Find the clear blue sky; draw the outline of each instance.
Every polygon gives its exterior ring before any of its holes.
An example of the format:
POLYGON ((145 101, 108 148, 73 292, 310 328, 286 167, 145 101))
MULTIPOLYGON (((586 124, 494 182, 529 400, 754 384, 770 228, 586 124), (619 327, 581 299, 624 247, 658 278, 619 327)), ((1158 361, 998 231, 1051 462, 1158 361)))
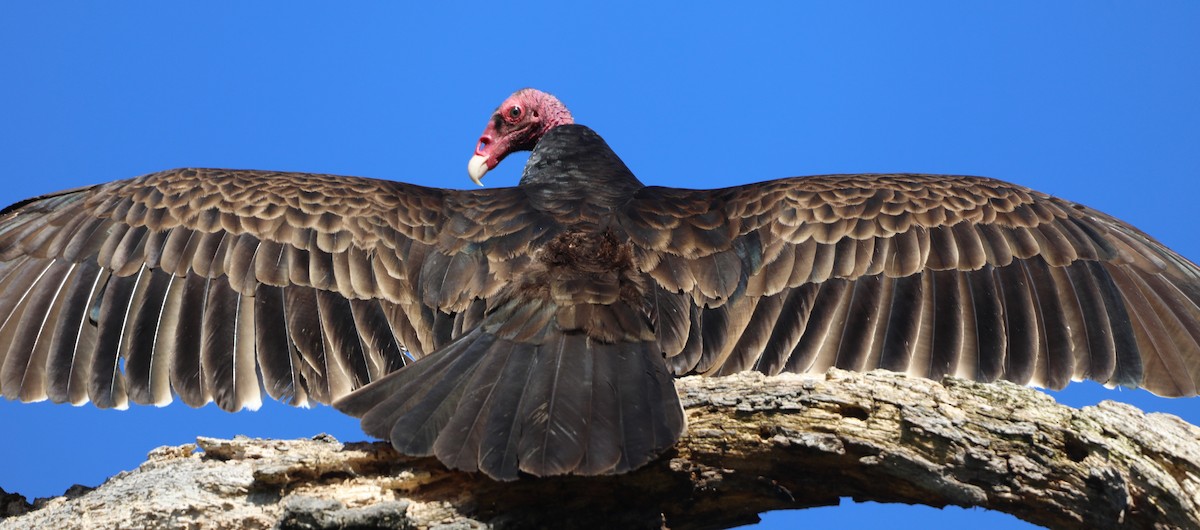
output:
MULTIPOLYGON (((663 185, 714 187, 803 174, 891 171, 979 174, 1010 180, 1096 207, 1132 222, 1195 261, 1200 258, 1200 238, 1194 233, 1200 172, 1200 3, 1180 1, 1141 3, 1090 0, 982 2, 821 2, 784 8, 697 2, 657 8, 652 2, 612 3, 587 11, 563 2, 407 8, 398 3, 263 2, 117 3, 19 1, 0 7, 0 202, 185 165, 308 171, 389 178, 436 186, 467 187, 465 165, 489 112, 513 90, 530 85, 557 94, 580 120, 600 132, 644 182, 663 185)), ((296 437, 328 432, 343 440, 363 439, 355 421, 327 409, 293 410, 270 402, 261 412, 232 414, 177 405, 117 412, 46 404, 22 405, 0 400, 0 487, 32 496, 56 494, 75 482, 94 485, 115 472, 134 467, 156 446, 190 442, 196 435, 296 437)), ((764 528, 805 524, 900 528, 1028 528, 1010 517, 973 511, 858 506, 769 515, 764 528)), ((1095 385, 1074 385, 1058 398, 1074 405, 1114 398, 1200 422, 1200 400, 1152 400, 1143 392, 1107 391, 1095 385)), ((512 157, 486 178, 489 185, 514 185, 525 156, 512 157)))

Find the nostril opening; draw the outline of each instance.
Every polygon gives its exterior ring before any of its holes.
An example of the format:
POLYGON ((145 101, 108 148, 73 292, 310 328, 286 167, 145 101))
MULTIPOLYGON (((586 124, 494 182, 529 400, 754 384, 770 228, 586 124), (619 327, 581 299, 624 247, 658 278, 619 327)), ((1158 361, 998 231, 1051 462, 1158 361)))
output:
POLYGON ((487 148, 488 143, 489 143, 487 139, 480 139, 480 140, 477 147, 477 151, 482 151, 487 148))

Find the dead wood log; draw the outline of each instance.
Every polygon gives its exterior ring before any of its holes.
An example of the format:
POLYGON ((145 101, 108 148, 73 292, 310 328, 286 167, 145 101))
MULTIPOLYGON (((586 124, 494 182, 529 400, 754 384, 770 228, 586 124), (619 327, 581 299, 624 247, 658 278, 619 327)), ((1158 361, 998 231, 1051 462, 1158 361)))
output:
POLYGON ((838 504, 841 497, 872 501, 985 507, 1051 528, 1200 528, 1200 429, 1172 415, 1146 413, 1115 401, 1078 409, 1063 406, 1039 391, 1009 384, 982 384, 954 379, 938 382, 880 371, 863 374, 835 370, 823 377, 741 375, 723 378, 687 378, 677 382, 689 419, 688 434, 671 454, 632 474, 609 477, 565 477, 497 483, 483 476, 447 471, 436 460, 404 458, 384 443, 342 444, 325 436, 310 440, 199 439, 196 446, 159 448, 138 469, 115 476, 95 490, 73 499, 58 498, 25 515, 0 520, 0 528, 116 528, 141 527, 248 528, 615 528, 724 528, 756 521, 758 512, 838 504))

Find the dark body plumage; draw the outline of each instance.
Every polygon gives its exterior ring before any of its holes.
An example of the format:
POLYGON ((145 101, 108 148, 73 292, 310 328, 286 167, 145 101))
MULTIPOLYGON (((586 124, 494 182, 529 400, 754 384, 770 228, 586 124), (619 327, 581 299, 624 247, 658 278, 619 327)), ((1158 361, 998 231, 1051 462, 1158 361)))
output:
POLYGON ((511 480, 521 471, 538 475, 614 473, 637 468, 672 446, 685 426, 671 375, 884 368, 932 378, 947 375, 1059 388, 1075 378, 1146 388, 1161 395, 1195 396, 1200 369, 1200 269, 1136 229, 1094 210, 1007 183, 975 177, 919 175, 844 175, 784 179, 718 190, 644 187, 595 133, 583 126, 563 124, 539 139, 519 187, 455 191, 358 178, 242 171, 176 170, 37 198, 11 206, 0 217, 0 393, 20 400, 93 401, 99 406, 168 402, 174 392, 193 407, 211 401, 230 411, 259 403, 260 383, 270 396, 293 403, 322 402, 363 418, 364 429, 412 455, 434 454, 449 466, 511 480))

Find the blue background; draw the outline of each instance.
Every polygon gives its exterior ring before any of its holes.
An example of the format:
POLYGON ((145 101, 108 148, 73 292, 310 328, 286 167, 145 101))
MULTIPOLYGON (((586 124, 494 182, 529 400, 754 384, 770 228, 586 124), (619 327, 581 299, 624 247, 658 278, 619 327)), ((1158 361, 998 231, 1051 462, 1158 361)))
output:
MULTIPOLYGON (((531 85, 561 96, 579 120, 600 132, 645 182, 662 185, 716 187, 800 174, 894 171, 977 174, 1006 179, 1099 208, 1135 224, 1192 259, 1200 259, 1200 239, 1194 234, 1200 155, 1200 3, 1177 1, 1142 3, 1092 0, 980 2, 829 2, 747 6, 697 2, 660 7, 650 2, 608 2, 597 8, 523 1, 518 8, 491 3, 411 8, 398 3, 254 2, 157 3, 5 2, 0 14, 0 202, 184 165, 307 171, 389 178, 436 186, 467 187, 465 165, 490 111, 513 90, 531 85)), ((54 495, 75 482, 94 485, 118 471, 135 467, 154 446, 186 443, 198 436, 300 437, 328 431, 343 440, 363 439, 355 421, 323 407, 300 411, 269 402, 260 413, 142 407, 124 412, 0 401, 0 487, 32 496, 54 495)), ((836 523, 849 529, 887 522, 889 528, 1028 528, 1009 516, 981 511, 863 505, 767 515, 762 528, 836 523)), ((1160 400, 1140 391, 1110 391, 1093 384, 1076 384, 1055 397, 1074 406, 1114 398, 1151 410, 1167 410, 1200 424, 1200 404, 1194 399, 1160 400)), ((488 185, 514 185, 525 157, 513 156, 487 177, 488 185)))

